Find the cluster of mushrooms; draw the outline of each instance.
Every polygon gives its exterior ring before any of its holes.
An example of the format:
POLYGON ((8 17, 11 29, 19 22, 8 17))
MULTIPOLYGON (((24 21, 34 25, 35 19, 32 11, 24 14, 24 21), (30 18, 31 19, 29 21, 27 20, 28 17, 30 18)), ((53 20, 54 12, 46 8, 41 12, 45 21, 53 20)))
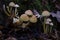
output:
POLYGON ((31 23, 36 23, 37 22, 37 18, 40 18, 42 16, 43 19, 44 17, 43 26, 44 33, 46 33, 46 27, 47 29, 46 24, 48 24, 52 26, 53 26, 53 23, 48 23, 52 20, 49 20, 48 18, 49 22, 46 21, 48 17, 50 16, 50 12, 45 10, 46 11, 43 11, 41 15, 37 12, 33 13, 31 10, 27 10, 24 12, 25 13, 20 16, 18 16, 18 12, 17 7, 18 9, 19 5, 14 3, 15 2, 10 2, 8 7, 7 5, 7 7, 8 12, 5 10, 5 6, 3 6, 5 13, 9 16, 13 18, 13 24, 17 25, 19 27, 25 28, 31 23), (15 9, 13 11, 13 6, 15 9), (13 16, 12 17, 12 15, 13 15, 13 16))
POLYGON ((22 14, 19 18, 19 22, 17 21, 15 22, 20 24, 18 25, 22 24, 21 25, 20 27, 25 28, 26 27, 31 23, 36 23, 37 22, 37 18, 34 14, 33 16, 33 12, 30 10, 26 10, 24 14, 22 14))
POLYGON ((33 12, 30 10, 26 10, 25 13, 20 16, 18 14, 18 10, 16 9, 20 6, 19 5, 14 3, 15 2, 11 2, 10 1, 9 6, 7 6, 3 5, 3 7, 4 11, 9 18, 13 19, 13 22, 12 23, 17 26, 24 28, 28 26, 26 25, 29 25, 31 23, 36 23, 37 22, 37 18, 34 14, 33 16, 33 12), (6 8, 7 8, 7 9, 6 10, 6 8))
POLYGON ((20 27, 24 28, 28 26, 26 25, 29 25, 31 23, 36 23, 37 22, 37 18, 34 14, 33 16, 33 12, 30 10, 26 10, 25 13, 20 16, 18 14, 18 10, 16 9, 20 6, 19 5, 14 3, 15 2, 10 2, 8 6, 3 5, 4 12, 5 12, 7 16, 11 19, 13 19, 13 23, 12 21, 13 25, 15 25, 16 28, 17 26, 20 27))
POLYGON ((15 16, 19 15, 18 14, 18 10, 16 9, 20 6, 19 5, 14 3, 15 2, 10 2, 8 6, 7 7, 4 3, 3 8, 3 9, 5 13, 7 16, 11 16, 13 14, 15 16), (14 8, 14 9, 13 10, 13 8, 14 8))
POLYGON ((52 31, 52 29, 54 25, 52 21, 49 17, 51 15, 49 11, 44 11, 43 10, 42 15, 44 18, 43 27, 44 33, 51 33, 52 31))

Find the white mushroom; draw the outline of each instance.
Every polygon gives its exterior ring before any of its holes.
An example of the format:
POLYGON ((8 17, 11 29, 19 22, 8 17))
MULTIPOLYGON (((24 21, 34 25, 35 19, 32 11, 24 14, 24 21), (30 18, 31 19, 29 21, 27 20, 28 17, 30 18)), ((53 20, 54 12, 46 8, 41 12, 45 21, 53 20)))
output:
POLYGON ((50 22, 50 26, 53 26, 55 24, 51 23, 50 22))
POLYGON ((17 4, 15 4, 14 7, 18 8, 20 6, 17 4))
POLYGON ((15 6, 14 4, 15 10, 15 16, 17 12, 17 9, 19 6, 17 3, 15 6))
POLYGON ((50 22, 53 21, 49 18, 48 17, 46 21, 48 22, 50 22))

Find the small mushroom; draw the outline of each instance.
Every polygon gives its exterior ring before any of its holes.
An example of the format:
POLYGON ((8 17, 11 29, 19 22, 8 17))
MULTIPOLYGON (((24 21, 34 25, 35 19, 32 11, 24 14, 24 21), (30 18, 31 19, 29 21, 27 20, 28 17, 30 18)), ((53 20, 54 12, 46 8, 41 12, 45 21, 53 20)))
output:
POLYGON ((48 22, 50 22, 53 21, 49 18, 48 17, 46 21, 48 22))
POLYGON ((20 17, 20 21, 22 21, 22 26, 20 27, 24 28, 28 26, 26 25, 29 25, 29 18, 26 14, 22 14, 20 17))
POLYGON ((55 24, 51 23, 49 24, 52 26, 55 24))
POLYGON ((17 4, 14 5, 15 9, 15 16, 17 13, 17 8, 20 6, 17 4))
POLYGON ((10 2, 9 4, 10 10, 10 12, 12 12, 12 8, 16 5, 15 4, 14 2, 10 2))

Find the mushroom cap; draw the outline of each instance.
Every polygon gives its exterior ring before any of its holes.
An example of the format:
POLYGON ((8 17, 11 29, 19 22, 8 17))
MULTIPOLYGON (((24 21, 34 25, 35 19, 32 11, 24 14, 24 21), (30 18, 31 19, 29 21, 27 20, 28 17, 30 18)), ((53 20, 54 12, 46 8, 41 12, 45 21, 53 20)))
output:
POLYGON ((52 26, 55 24, 51 23, 49 24, 52 26))
POLYGON ((46 11, 43 11, 42 14, 42 16, 50 16, 50 12, 46 11))
POLYGON ((14 7, 15 5, 15 3, 14 2, 10 2, 9 5, 10 7, 14 7))
POLYGON ((34 14, 30 19, 31 24, 32 23, 36 23, 37 22, 37 18, 34 14))
POLYGON ((25 14, 22 14, 20 17, 20 21, 29 21, 29 17, 25 14))
POLYGON ((13 7, 17 7, 16 8, 20 6, 17 4, 13 7))
POLYGON ((46 21, 48 22, 50 22, 53 21, 49 18, 48 17, 46 21))
POLYGON ((26 10, 25 13, 27 15, 33 15, 33 12, 30 10, 26 10))

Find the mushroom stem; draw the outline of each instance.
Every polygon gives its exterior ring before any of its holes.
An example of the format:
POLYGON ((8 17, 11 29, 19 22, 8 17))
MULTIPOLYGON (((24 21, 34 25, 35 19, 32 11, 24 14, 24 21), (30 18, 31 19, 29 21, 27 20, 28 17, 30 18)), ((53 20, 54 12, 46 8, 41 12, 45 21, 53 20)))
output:
POLYGON ((17 13, 17 8, 15 8, 15 16, 17 13))
POLYGON ((49 31, 49 25, 46 25, 46 33, 50 32, 49 31))
POLYGON ((50 28, 50 34, 52 31, 52 25, 50 28))
POLYGON ((8 6, 7 5, 7 10, 10 14, 11 13, 8 6))
POLYGON ((46 23, 45 25, 46 21, 46 17, 44 17, 44 21, 43 26, 44 33, 46 33, 46 23))
POLYGON ((10 7, 10 13, 12 13, 12 7, 10 7))
POLYGON ((3 9, 7 16, 11 16, 10 15, 7 11, 6 12, 5 5, 3 5, 3 9))

